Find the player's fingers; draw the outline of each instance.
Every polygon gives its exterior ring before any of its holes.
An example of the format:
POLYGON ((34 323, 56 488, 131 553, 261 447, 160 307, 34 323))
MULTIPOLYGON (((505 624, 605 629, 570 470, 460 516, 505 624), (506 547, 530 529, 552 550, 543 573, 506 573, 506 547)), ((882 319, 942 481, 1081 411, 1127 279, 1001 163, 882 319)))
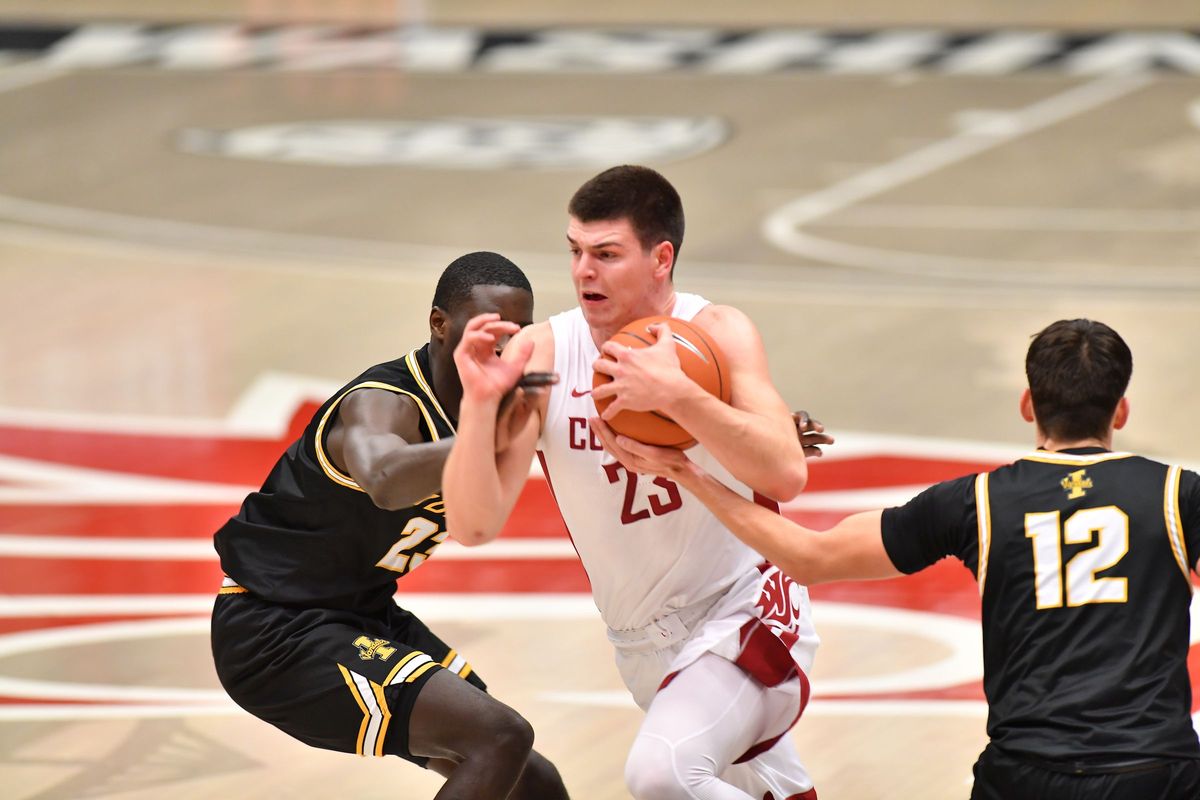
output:
POLYGON ((611 377, 615 376, 618 366, 616 362, 608 358, 598 358, 592 363, 593 371, 602 373, 611 377))
POLYGON ((601 348, 601 352, 618 361, 627 356, 632 350, 629 346, 610 341, 606 341, 601 348))
MULTIPOLYGON (((624 409, 621 399, 619 397, 611 402, 601 415, 601 418, 606 422, 612 419, 624 409)), ((595 398, 595 392, 593 392, 593 398, 595 398)))
POLYGON ((605 450, 612 455, 630 472, 638 471, 630 465, 634 457, 616 443, 616 435, 608 425, 598 417, 593 417, 589 419, 590 428, 600 439, 605 450))
POLYGON ((614 385, 610 382, 608 383, 604 383, 594 387, 591 392, 593 400, 602 399, 615 395, 617 391, 614 385))
POLYGON ((489 312, 477 315, 468 320, 467 324, 464 329, 464 332, 476 330, 484 326, 489 322, 500 319, 499 314, 494 312, 489 312))
POLYGON ((497 341, 499 341, 514 334, 520 330, 520 327, 514 323, 496 318, 498 319, 484 322, 484 324, 480 327, 497 341))

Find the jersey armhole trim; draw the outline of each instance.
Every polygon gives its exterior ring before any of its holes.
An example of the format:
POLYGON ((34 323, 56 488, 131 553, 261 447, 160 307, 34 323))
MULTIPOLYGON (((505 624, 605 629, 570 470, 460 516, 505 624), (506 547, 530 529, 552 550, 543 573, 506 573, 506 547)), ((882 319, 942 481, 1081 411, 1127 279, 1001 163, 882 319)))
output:
POLYGON ((989 473, 982 473, 976 476, 975 487, 977 523, 978 533, 978 553, 977 580, 981 597, 984 591, 987 572, 991 538, 990 521, 989 473))
MULTIPOLYGON (((416 355, 418 351, 414 349, 405 356, 405 360, 411 375, 417 382, 434 408, 452 432, 455 432, 455 427, 441 406, 430 384, 424 375, 416 355)), ((430 430, 434 432, 435 440, 437 435, 428 414, 426 415, 430 430)))
POLYGON ((326 425, 341 402, 351 393, 360 389, 369 388, 381 389, 405 395, 415 400, 434 442, 440 438, 432 418, 421 397, 414 393, 396 386, 376 381, 367 381, 351 387, 344 392, 329 406, 319 423, 315 435, 315 450, 319 464, 328 478, 339 485, 365 493, 353 478, 340 471, 333 463, 324 450, 323 433, 326 425))
POLYGON ((1190 589, 1192 588, 1186 544, 1181 527, 1179 504, 1179 492, 1182 469, 1178 466, 1169 466, 1164 486, 1164 518, 1172 552, 1175 559, 1190 589))

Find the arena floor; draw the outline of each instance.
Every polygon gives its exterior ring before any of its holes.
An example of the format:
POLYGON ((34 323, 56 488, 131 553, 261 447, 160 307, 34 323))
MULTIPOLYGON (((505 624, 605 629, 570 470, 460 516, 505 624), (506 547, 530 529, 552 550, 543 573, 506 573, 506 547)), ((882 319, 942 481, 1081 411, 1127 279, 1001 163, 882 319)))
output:
MULTIPOLYGON (((1134 349, 1133 415, 1117 446, 1200 466, 1195 348, 1200 326, 1200 17, 1193 3, 905 3, 747 3, 735 13, 722 3, 612 4, 564 13, 551 3, 251 1, 134 3, 0 0, 0 748, 0 793, 12 798, 431 797, 438 780, 406 765, 312 751, 232 707, 217 685, 207 648, 207 614, 219 577, 209 538, 327 392, 361 369, 424 341, 434 281, 447 261, 474 248, 505 252, 530 273, 540 318, 573 305, 564 237, 566 200, 580 182, 615 160, 654 164, 681 189, 690 225, 676 275, 678 287, 744 308, 760 326, 783 397, 823 420, 840 439, 788 514, 824 528, 851 511, 900 502, 930 482, 1001 463, 1029 448, 1033 433, 1016 414, 1028 337, 1056 318, 1088 316, 1113 324, 1134 349)), ((820 648, 813 703, 793 733, 825 800, 967 796, 972 761, 985 740, 975 585, 962 567, 944 563, 918 578, 813 589, 820 648)), ((402 584, 402 601, 469 657, 497 695, 527 715, 578 799, 623 798, 622 762, 640 715, 625 698, 585 582, 542 481, 535 476, 505 537, 481 551, 445 547, 402 584)))

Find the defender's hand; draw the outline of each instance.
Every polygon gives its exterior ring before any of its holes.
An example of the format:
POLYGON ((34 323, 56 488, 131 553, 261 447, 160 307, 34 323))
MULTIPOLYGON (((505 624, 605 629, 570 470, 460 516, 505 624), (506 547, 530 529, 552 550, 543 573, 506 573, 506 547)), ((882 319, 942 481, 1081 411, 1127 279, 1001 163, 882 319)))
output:
POLYGON ((821 446, 832 445, 835 441, 833 436, 825 433, 825 429, 822 423, 812 418, 807 411, 802 410, 793 412, 793 421, 806 458, 819 458, 823 456, 821 446))

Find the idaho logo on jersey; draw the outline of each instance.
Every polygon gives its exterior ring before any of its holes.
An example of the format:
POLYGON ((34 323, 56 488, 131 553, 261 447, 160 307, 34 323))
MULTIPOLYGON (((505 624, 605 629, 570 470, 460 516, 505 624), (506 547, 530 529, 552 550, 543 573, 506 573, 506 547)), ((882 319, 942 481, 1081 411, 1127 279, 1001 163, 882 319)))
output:
POLYGON ((1085 477, 1086 469, 1082 469, 1069 473, 1060 483, 1061 487, 1068 492, 1068 499, 1077 499, 1086 496, 1086 490, 1093 487, 1093 483, 1091 479, 1085 477))

